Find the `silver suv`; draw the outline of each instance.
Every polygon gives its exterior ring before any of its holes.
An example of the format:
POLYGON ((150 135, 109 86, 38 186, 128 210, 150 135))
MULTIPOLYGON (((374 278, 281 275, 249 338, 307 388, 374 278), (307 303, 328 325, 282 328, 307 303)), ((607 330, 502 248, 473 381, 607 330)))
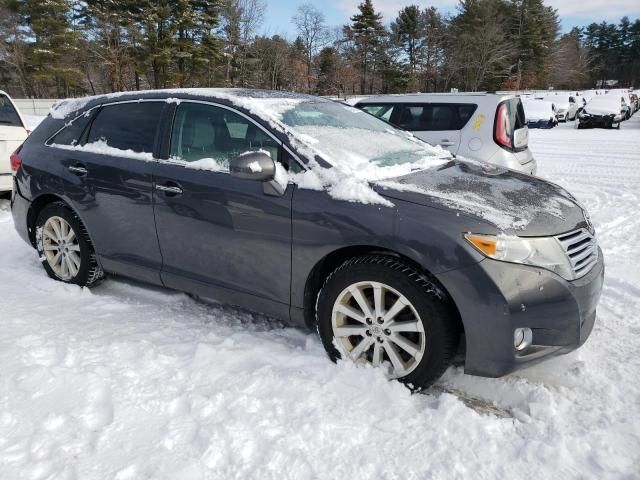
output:
POLYGON ((433 145, 439 145, 459 156, 498 165, 535 176, 537 168, 536 162, 528 147, 528 132, 524 111, 520 99, 512 95, 481 93, 448 93, 438 94, 385 95, 369 97, 354 105, 398 127, 410 131, 417 137, 433 145))

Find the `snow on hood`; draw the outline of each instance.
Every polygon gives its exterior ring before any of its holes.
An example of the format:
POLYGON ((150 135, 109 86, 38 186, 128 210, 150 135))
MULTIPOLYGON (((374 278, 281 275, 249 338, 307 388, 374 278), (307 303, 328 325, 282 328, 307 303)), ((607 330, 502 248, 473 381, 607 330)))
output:
POLYGON ((574 226, 585 222, 583 210, 568 192, 556 185, 541 179, 480 163, 455 160, 442 167, 413 173, 390 181, 378 182, 378 188, 382 195, 428 206, 445 207, 487 221, 503 231, 509 231, 532 236, 541 235, 552 235, 568 231, 574 226))
POLYGON ((594 97, 588 102, 584 108, 584 112, 594 115, 619 115, 621 111, 621 97, 618 95, 600 95, 594 97))
POLYGON ((550 120, 553 116, 552 103, 547 100, 533 100, 523 99, 522 102, 525 113, 525 116, 528 122, 529 121, 550 120))

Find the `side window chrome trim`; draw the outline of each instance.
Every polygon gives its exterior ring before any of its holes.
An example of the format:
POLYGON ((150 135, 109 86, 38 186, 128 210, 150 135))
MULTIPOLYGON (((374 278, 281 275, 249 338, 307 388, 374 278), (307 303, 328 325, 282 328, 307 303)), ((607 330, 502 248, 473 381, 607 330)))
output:
MULTIPOLYGON (((244 113, 226 105, 210 101, 206 101, 189 99, 179 99, 179 103, 192 103, 208 105, 225 109, 241 116, 259 128, 275 141, 280 146, 285 149, 288 153, 303 171, 308 170, 307 165, 300 160, 299 156, 280 140, 276 137, 272 133, 249 116, 244 113)), ((83 115, 91 114, 95 110, 107 106, 123 104, 147 102, 162 102, 167 103, 167 99, 159 99, 138 99, 114 101, 103 103, 96 105, 76 116, 70 121, 66 123, 46 140, 45 145, 51 148, 57 148, 51 143, 54 137, 83 115)), ((161 159, 153 157, 155 161, 169 163, 171 159, 161 159)), ((174 132, 172 127, 170 135, 174 132)))

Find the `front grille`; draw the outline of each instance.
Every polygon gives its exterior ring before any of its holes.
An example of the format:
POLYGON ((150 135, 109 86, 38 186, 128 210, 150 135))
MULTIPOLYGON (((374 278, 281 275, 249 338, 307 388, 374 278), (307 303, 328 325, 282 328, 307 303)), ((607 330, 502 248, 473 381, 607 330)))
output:
POLYGON ((581 229, 556 236, 556 238, 560 243, 570 260, 576 279, 586 275, 598 261, 598 248, 596 238, 590 232, 585 229, 581 229))

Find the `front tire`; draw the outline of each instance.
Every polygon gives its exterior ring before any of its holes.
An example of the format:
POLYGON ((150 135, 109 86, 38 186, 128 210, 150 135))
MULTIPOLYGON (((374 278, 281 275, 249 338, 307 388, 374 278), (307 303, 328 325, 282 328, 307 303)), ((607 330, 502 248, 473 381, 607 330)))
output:
POLYGON ((316 312, 318 331, 329 357, 334 361, 342 358, 383 368, 389 378, 397 379, 415 390, 421 390, 428 387, 440 377, 451 363, 459 341, 459 332, 456 314, 447 296, 434 280, 398 259, 381 255, 371 255, 349 259, 327 277, 317 299, 316 312))
POLYGON ((55 202, 44 207, 36 219, 36 246, 44 269, 51 278, 67 283, 90 287, 94 285, 103 277, 103 273, 97 262, 95 252, 87 232, 77 215, 65 204, 61 202, 55 202))

